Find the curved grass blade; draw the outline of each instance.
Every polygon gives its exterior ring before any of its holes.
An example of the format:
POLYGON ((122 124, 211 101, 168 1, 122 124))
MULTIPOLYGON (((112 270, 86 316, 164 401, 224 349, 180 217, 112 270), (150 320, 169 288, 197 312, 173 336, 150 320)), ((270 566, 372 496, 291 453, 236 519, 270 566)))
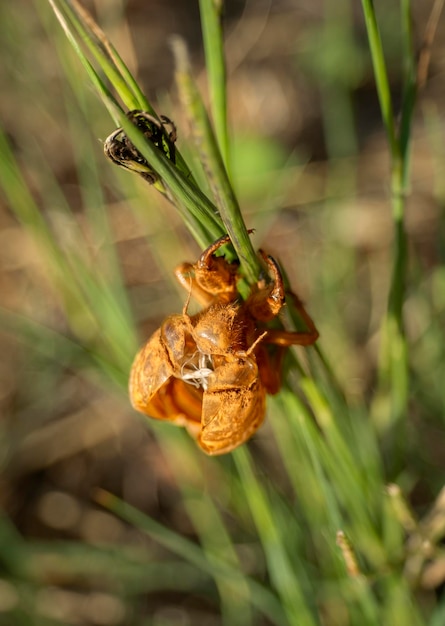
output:
POLYGON ((310 610, 301 589, 300 582, 293 569, 290 557, 287 552, 273 513, 271 504, 268 500, 262 486, 256 478, 248 451, 246 447, 241 447, 234 451, 233 457, 245 491, 245 495, 264 550, 272 583, 279 596, 289 624, 297 624, 301 626, 314 626, 317 622, 310 610))
POLYGON ((226 70, 224 56, 223 34, 221 21, 223 6, 223 0, 200 0, 199 4, 207 73, 209 85, 210 103, 220 155, 226 172, 230 173, 229 162, 229 144, 227 122, 226 70))
POLYGON ((249 586, 252 604, 277 624, 282 624, 286 623, 280 603, 271 592, 249 577, 241 575, 240 571, 218 558, 205 556, 201 548, 190 541, 163 526, 148 516, 109 493, 99 489, 96 495, 96 501, 103 506, 142 531, 169 550, 183 558, 211 576, 225 576, 235 584, 238 579, 246 580, 249 586))
POLYGON ((196 146, 207 178, 226 230, 230 237, 234 248, 239 258, 247 280, 252 284, 256 283, 261 270, 258 258, 254 250, 236 197, 232 187, 206 111, 198 90, 191 74, 187 52, 183 41, 178 38, 173 38, 172 43, 176 64, 176 79, 183 108, 188 118, 196 146))

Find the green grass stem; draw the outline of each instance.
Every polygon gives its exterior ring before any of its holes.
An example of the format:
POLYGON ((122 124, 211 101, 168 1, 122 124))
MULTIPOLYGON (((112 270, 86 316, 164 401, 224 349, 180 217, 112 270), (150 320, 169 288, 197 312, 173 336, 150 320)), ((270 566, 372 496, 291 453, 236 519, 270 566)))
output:
POLYGON ((260 273, 260 267, 258 258, 254 251, 237 199, 232 187, 205 108, 190 69, 187 52, 184 43, 176 37, 172 42, 176 65, 176 79, 183 108, 188 118, 198 153, 226 230, 230 237, 247 279, 252 284, 256 282, 260 273))
POLYGON ((205 556, 201 548, 188 540, 167 528, 111 494, 104 492, 98 492, 97 497, 98 502, 117 515, 141 530, 169 550, 213 577, 222 576, 234 584, 240 581, 242 586, 246 580, 250 588, 252 603, 262 612, 278 624, 284 624, 283 610, 280 604, 271 592, 254 580, 243 576, 240 571, 219 558, 214 556, 205 556))
POLYGON ((273 509, 260 482, 256 476, 249 453, 245 446, 234 451, 233 457, 245 491, 245 495, 264 550, 272 583, 278 594, 290 625, 294 626, 312 626, 317 623, 314 619, 313 614, 308 605, 301 588, 300 582, 293 569, 291 560, 273 514, 273 509))
POLYGON ((380 413, 377 422, 385 429, 391 424, 398 422, 405 416, 408 397, 408 354, 403 317, 407 260, 407 238, 404 221, 405 206, 409 179, 409 153, 412 117, 416 99, 416 69, 412 36, 410 0, 404 0, 401 4, 401 22, 403 38, 404 60, 404 88, 400 127, 396 129, 394 112, 382 45, 372 0, 362 0, 362 3, 382 116, 386 130, 388 144, 391 156, 390 174, 391 180, 391 198, 394 229, 393 262, 387 314, 382 325, 382 337, 380 371, 380 390, 374 414, 380 413), (388 398, 385 409, 384 395, 388 398))
POLYGON ((199 3, 204 47, 210 97, 210 108, 212 113, 219 150, 226 171, 230 174, 229 143, 227 121, 226 66, 225 66, 222 22, 223 0, 200 0, 199 3))

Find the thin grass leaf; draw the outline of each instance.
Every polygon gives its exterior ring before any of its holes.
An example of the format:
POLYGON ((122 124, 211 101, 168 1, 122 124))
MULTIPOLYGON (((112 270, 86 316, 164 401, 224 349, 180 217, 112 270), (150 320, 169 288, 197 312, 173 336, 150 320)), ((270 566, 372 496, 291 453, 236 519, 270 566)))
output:
POLYGON ((12 209, 25 228, 29 230, 38 243, 47 261, 52 275, 58 286, 58 293, 63 296, 66 310, 76 310, 83 306, 84 300, 80 288, 75 277, 70 270, 67 261, 59 248, 47 223, 29 190, 4 134, 0 128, 0 154, 2 162, 2 168, 0 168, 0 181, 2 189, 12 209))
POLYGON ((382 44, 373 3, 373 0, 361 0, 368 37, 369 45, 376 83, 382 116, 393 161, 398 161, 400 157, 399 146, 397 139, 394 121, 394 115, 388 76, 385 61, 382 44))
MULTIPOLYGON (((76 12, 79 17, 79 23, 89 40, 88 32, 94 34, 96 41, 100 42, 101 46, 107 53, 110 60, 122 78, 125 85, 133 94, 135 100, 141 109, 148 112, 156 117, 156 113, 143 92, 116 49, 102 30, 82 5, 76 0, 71 0, 71 3, 74 7, 76 12)), ((115 83, 111 81, 114 85, 116 87, 115 83)))
POLYGON ((161 429, 157 429, 156 433, 158 441, 163 451, 165 459, 175 459, 170 465, 181 493, 184 506, 195 528, 204 552, 210 561, 214 556, 238 570, 240 575, 238 579, 232 583, 226 576, 215 576, 215 582, 220 593, 222 618, 224 623, 242 626, 247 625, 252 621, 250 592, 249 583, 243 574, 241 562, 226 528, 224 520, 212 498, 213 494, 207 491, 205 478, 208 460, 197 454, 195 443, 189 438, 182 438, 178 441, 167 434, 161 429))
POLYGON ((315 527, 323 527, 326 533, 331 535, 331 540, 343 522, 338 501, 331 487, 329 478, 324 469, 320 459, 320 451, 319 436, 315 428, 311 428, 312 418, 309 410, 294 392, 284 388, 278 398, 273 398, 272 408, 276 414, 271 416, 271 425, 280 451, 280 455, 287 470, 288 475, 293 485, 295 493, 299 494, 303 511, 307 517, 309 524, 315 527))
POLYGON ((405 0, 402 4, 402 19, 406 64, 405 86, 400 134, 396 131, 389 83, 380 36, 373 4, 371 0, 362 0, 364 14, 382 116, 386 130, 387 138, 391 156, 391 188, 392 210, 395 231, 392 274, 387 313, 382 326, 381 357, 379 367, 379 376, 380 388, 375 405, 374 414, 380 413, 379 422, 381 427, 388 428, 389 424, 399 421, 404 417, 408 396, 408 357, 402 313, 404 299, 407 256, 407 246, 404 219, 405 198, 407 187, 410 130, 416 90, 412 38, 410 20, 410 0, 405 0), (386 404, 384 396, 389 399, 386 404))
POLYGON ((215 208, 206 197, 171 164, 165 156, 162 162, 163 155, 146 141, 143 136, 127 119, 123 114, 121 109, 115 100, 83 53, 65 19, 59 12, 51 0, 53 8, 67 35, 104 102, 116 123, 122 127, 137 148, 169 186, 177 197, 179 208, 185 207, 182 213, 184 219, 190 230, 200 244, 204 247, 224 233, 222 223, 218 220, 215 208))
MULTIPOLYGON (((48 0, 75 50, 114 121, 117 126, 119 118, 115 109, 122 110, 117 101, 106 86, 78 43, 78 37, 86 43, 88 49, 104 72, 116 92, 129 110, 140 109, 149 113, 158 119, 158 115, 143 93, 135 79, 109 40, 90 15, 76 0, 72 2, 76 10, 71 10, 63 0, 48 0)), ((191 173, 180 152, 176 149, 176 165, 182 171, 193 181, 191 173)))
POLYGON ((257 282, 260 271, 260 265, 251 243, 239 205, 232 187, 218 146, 203 103, 195 82, 192 77, 186 49, 184 43, 178 38, 173 38, 172 43, 176 64, 176 79, 183 108, 189 121, 195 143, 205 172, 225 227, 240 260, 247 280, 252 284, 257 282))
MULTIPOLYGON (((88 264, 79 251, 73 249, 68 252, 61 249, 50 227, 30 193, 4 136, 0 133, 0 152, 4 166, 0 173, 3 189, 13 210, 37 242, 50 268, 55 291, 63 297, 64 309, 73 331, 79 338, 86 335, 101 337, 103 351, 125 370, 129 368, 137 344, 132 322, 125 313, 125 308, 121 307, 112 288, 97 271, 97 267, 88 264), (85 323, 89 330, 86 332, 85 323)), ((79 240, 81 247, 84 241, 79 240)))
POLYGON ((183 173, 160 151, 142 136, 144 135, 122 114, 120 120, 121 125, 128 137, 142 155, 153 168, 174 197, 181 214, 192 233, 197 235, 199 244, 206 235, 206 241, 204 247, 221 236, 225 233, 224 227, 215 207, 203 193, 185 177, 183 173))
POLYGON ((302 591, 300 582, 293 570, 290 557, 287 552, 283 539, 272 512, 272 508, 263 489, 255 475, 248 452, 244 446, 234 451, 233 457, 245 491, 245 495, 264 550, 272 583, 280 598, 289 623, 301 626, 314 626, 317 622, 312 615, 302 591))
POLYGON ((222 21, 223 0, 200 0, 199 4, 207 73, 209 86, 210 104, 219 150, 226 172, 230 173, 229 150, 229 142, 227 124, 226 66, 225 68, 222 21))
POLYGON ((78 375, 83 376, 93 382, 98 382, 97 371, 110 383, 126 392, 128 384, 128 368, 123 369, 120 364, 115 363, 105 354, 95 347, 88 347, 59 332, 22 315, 0 308, 0 320, 5 331, 12 334, 27 347, 31 347, 39 353, 63 366, 76 368, 78 375))
POLYGON ((379 481, 368 483, 364 481, 363 472, 353 455, 347 440, 339 429, 330 406, 313 380, 308 378, 301 381, 301 385, 314 412, 317 422, 324 435, 323 440, 319 439, 320 450, 318 455, 325 467, 326 474, 330 476, 336 490, 336 496, 346 509, 351 520, 355 526, 366 539, 377 568, 385 559, 380 538, 374 526, 375 521, 380 518, 380 508, 383 495, 379 491, 379 481), (374 510, 374 515, 370 516, 368 507, 371 504, 374 510))
POLYGON ((402 179, 406 189, 409 173, 409 153, 411 137, 411 130, 413 115, 417 97, 417 74, 415 46, 413 36, 413 22, 411 8, 411 0, 401 0, 401 21, 403 37, 404 83, 402 100, 401 117, 399 131, 400 154, 402 159, 403 167, 402 179))
POLYGON ((48 0, 62 25, 72 44, 76 49, 80 58, 87 59, 77 42, 79 37, 91 55, 97 62, 107 78, 112 85, 127 108, 131 110, 140 108, 147 104, 146 101, 139 101, 127 82, 107 55, 104 50, 102 41, 96 37, 88 27, 93 21, 87 17, 87 13, 83 11, 83 15, 79 16, 75 11, 73 11, 68 3, 62 0, 48 0), (77 33, 77 38, 74 33, 73 27, 77 33))
MULTIPOLYGON (((220 168, 220 177, 224 186, 224 193, 222 197, 228 198, 224 204, 227 213, 226 228, 220 229, 214 208, 198 188, 184 177, 178 187, 178 177, 172 178, 171 174, 178 171, 178 167, 165 170, 155 151, 151 151, 149 159, 135 139, 134 144, 158 173, 175 197, 178 208, 185 207, 186 211, 182 212, 183 217, 192 233, 203 247, 223 234, 228 231, 232 238, 235 247, 245 268, 247 278, 252 283, 256 281, 259 274, 259 264, 251 244, 234 195, 222 164, 220 168)), ((127 121, 122 118, 120 107, 116 106, 116 102, 76 42, 76 38, 65 17, 57 8, 51 0, 52 5, 70 40, 98 90, 113 118, 118 120, 132 141, 135 135, 131 136, 133 129, 129 129, 127 121)), ((123 87, 122 82, 115 71, 111 71, 109 62, 105 55, 97 50, 88 33, 81 22, 72 12, 67 12, 79 35, 85 40, 90 50, 124 101, 128 99, 127 89, 123 87)), ((127 103, 128 108, 138 108, 139 103, 133 102, 127 103)), ((150 150, 151 146, 145 144, 145 149, 150 150)), ((215 151, 219 158, 219 152, 215 151)))
POLYGON ((132 602, 134 596, 140 593, 151 593, 171 589, 191 593, 208 586, 208 577, 194 566, 175 559, 160 561, 153 560, 149 550, 136 552, 131 547, 121 546, 117 547, 105 544, 101 546, 56 540, 26 544, 23 579, 38 583, 50 575, 63 576, 65 580, 87 579, 91 577, 100 578, 104 589, 113 589, 116 580, 126 596, 130 596, 132 602))
MULTIPOLYGON (((234 583, 244 578, 239 571, 223 561, 215 557, 206 557, 201 548, 181 536, 158 523, 156 521, 107 492, 100 490, 95 497, 98 503, 141 530, 169 550, 183 558, 211 576, 225 576, 234 583)), ((245 576, 244 579, 249 583, 252 604, 277 624, 284 624, 285 620, 281 606, 272 593, 254 580, 245 576)))
POLYGON ((115 109, 119 108, 119 104, 95 70, 93 66, 84 54, 75 37, 63 13, 57 5, 58 0, 48 0, 61 26, 74 49, 81 63, 85 69, 93 85, 105 103, 112 102, 114 106, 109 108, 109 112, 113 115, 115 109))

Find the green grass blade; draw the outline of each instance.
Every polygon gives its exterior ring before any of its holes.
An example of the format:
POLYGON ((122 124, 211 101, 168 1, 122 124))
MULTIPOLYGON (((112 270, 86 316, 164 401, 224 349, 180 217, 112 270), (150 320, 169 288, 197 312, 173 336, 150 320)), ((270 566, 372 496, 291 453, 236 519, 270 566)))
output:
MULTIPOLYGON (((139 141, 142 137, 137 137, 133 142, 162 178, 176 200, 179 210, 183 207, 182 215, 193 235, 203 247, 229 230, 236 250, 245 266, 247 276, 250 282, 256 282, 259 272, 259 265, 255 255, 224 167, 220 162, 219 177, 224 187, 221 197, 229 198, 224 205, 227 209, 226 227, 222 227, 215 208, 194 183, 185 176, 180 176, 179 168, 173 166, 160 154, 144 141, 144 145, 139 141)), ((135 135, 126 120, 122 118, 121 110, 77 42, 77 36, 80 36, 119 94, 129 108, 139 108, 147 105, 131 99, 126 83, 110 62, 106 55, 101 52, 80 19, 71 11, 61 12, 59 7, 51 0, 52 5, 57 16, 88 73, 114 119, 119 122, 132 140, 135 135), (78 34, 76 36, 69 24, 68 18, 73 24, 78 34)), ((216 150, 217 159, 221 160, 217 149, 216 150)), ((178 163, 184 162, 179 158, 178 163)))
POLYGON ((305 598, 302 592, 300 582, 296 576, 275 519, 272 512, 273 508, 255 475, 247 448, 243 447, 234 451, 233 456, 245 491, 245 495, 264 550, 272 583, 280 598, 287 616, 289 624, 303 626, 312 626, 317 623, 310 611, 305 598))
MULTIPOLYGON (((86 56, 77 40, 79 36, 86 44, 88 49, 104 72, 116 92, 129 110, 136 109, 144 110, 157 117, 157 113, 146 98, 135 79, 112 44, 84 8, 76 0, 72 3, 76 10, 72 10, 59 0, 49 0, 57 17, 98 92, 104 102, 117 126, 118 118, 115 112, 119 105, 86 56)), ((176 149, 176 164, 187 176, 193 182, 191 173, 180 152, 176 149)))
POLYGON ((401 19, 403 38, 404 80, 401 115, 399 134, 400 150, 403 166, 402 178, 403 186, 406 190, 408 180, 409 162, 409 152, 410 146, 412 121, 417 95, 417 75, 413 29, 413 22, 411 8, 411 0, 401 0, 401 19))
MULTIPOLYGON (((133 326, 124 308, 119 303, 120 297, 99 273, 97 267, 88 264, 80 250, 62 250, 57 241, 47 221, 33 199, 4 135, 0 131, 0 153, 3 165, 0 172, 0 183, 13 211, 37 243, 45 259, 50 271, 49 276, 54 286, 55 292, 62 296, 65 313, 73 333, 83 341, 86 336, 100 338, 102 356, 107 355, 124 370, 129 368, 137 344, 133 326)), ((43 160, 41 166, 44 171, 45 167, 43 160)), ((80 248, 84 242, 79 239, 80 248)))
POLYGON ((260 268, 258 259, 253 249, 238 202, 230 182, 203 103, 190 70, 186 49, 183 42, 176 38, 172 42, 176 63, 176 80, 182 104, 188 118, 196 146, 211 189, 226 229, 243 267, 247 280, 252 284, 256 282, 260 273, 260 268))
POLYGON ((55 242, 48 224, 43 216, 29 190, 4 134, 0 128, 0 154, 2 162, 2 168, 0 168, 0 185, 13 211, 22 224, 32 233, 44 254, 53 277, 57 281, 59 294, 63 295, 66 310, 79 309, 84 301, 75 277, 71 272, 65 258, 55 242))
POLYGON ((180 491, 185 509, 197 533, 202 548, 208 559, 217 558, 238 570, 240 575, 233 584, 226 576, 215 575, 215 581, 220 592, 223 623, 229 626, 246 626, 252 622, 251 607, 251 592, 248 581, 243 574, 241 561, 225 525, 223 517, 207 489, 205 478, 209 465, 212 461, 196 453, 195 443, 188 438, 179 440, 173 439, 158 428, 157 437, 163 451, 165 459, 174 459, 174 463, 170 464, 180 491))
POLYGON ((81 377, 87 378, 93 382, 97 382, 96 370, 100 372, 107 383, 111 383, 126 392, 128 384, 128 369, 124 369, 121 365, 112 362, 109 357, 94 347, 88 347, 75 340, 29 318, 7 310, 0 307, 0 321, 5 332, 9 332, 21 341, 25 347, 30 347, 47 358, 55 361, 65 367, 74 367, 81 377))
MULTIPOLYGON (((189 180, 143 137, 123 115, 121 109, 109 91, 104 85, 99 76, 84 54, 64 17, 52 1, 53 8, 69 39, 91 79, 116 123, 121 125, 136 146, 170 188, 179 201, 179 208, 184 207, 182 214, 190 230, 194 235, 199 243, 204 247, 224 233, 224 229, 217 215, 215 208, 199 189, 189 180)), ((130 108, 137 108, 138 103, 130 102, 130 108)), ((120 81, 118 81, 117 89, 119 90, 120 81)))
POLYGON ((48 0, 62 28, 80 60, 95 88, 106 104, 111 101, 114 107, 108 110, 113 111, 120 106, 117 101, 108 89, 105 84, 94 69, 93 65, 89 61, 84 54, 73 33, 65 16, 59 6, 56 5, 57 0, 48 0))
MULTIPOLYGON (((183 558, 211 576, 225 576, 234 584, 238 579, 243 580, 242 574, 236 569, 216 557, 206 558, 201 548, 185 538, 170 530, 111 494, 101 491, 97 495, 98 502, 157 541, 163 546, 183 558)), ((244 577, 248 582, 250 588, 252 603, 275 623, 280 624, 285 623, 281 606, 271 592, 252 579, 244 577)))
POLYGON ((394 115, 389 82, 381 39, 373 3, 373 0, 362 0, 362 5, 368 37, 369 45, 376 83, 382 116, 386 131, 389 146, 392 158, 395 161, 399 160, 400 156, 394 121, 394 115))
POLYGON ((132 142, 157 173, 178 202, 178 207, 191 232, 199 236, 200 243, 203 236, 207 236, 207 244, 224 234, 224 227, 215 207, 207 197, 183 175, 181 171, 177 168, 158 150, 149 142, 142 135, 123 114, 119 120, 125 132, 132 142))
MULTIPOLYGON (((87 62, 86 57, 77 41, 78 37, 99 65, 107 78, 116 90, 119 96, 128 109, 137 109, 147 104, 146 101, 140 102, 135 95, 125 79, 116 68, 114 64, 104 52, 100 42, 92 38, 91 31, 85 28, 83 20, 73 11, 68 3, 60 0, 48 0, 50 3, 58 19, 65 31, 70 41, 77 51, 79 58, 84 59, 83 63, 87 62), (77 38, 73 31, 73 27, 77 33, 77 38)), ((84 11, 84 17, 87 15, 84 11)))
POLYGON ((215 126, 215 130, 219 149, 225 169, 230 173, 229 162, 229 145, 227 123, 226 69, 225 65, 222 26, 221 22, 223 6, 223 0, 200 0, 199 4, 200 8, 201 23, 210 95, 210 105, 215 126))
POLYGON ((379 371, 379 381, 380 387, 374 405, 374 413, 380 428, 385 428, 404 417, 408 399, 408 357, 402 310, 404 301, 407 258, 407 246, 404 219, 405 200, 409 162, 409 147, 411 123, 416 91, 412 37, 410 21, 410 0, 402 1, 402 31, 404 32, 405 66, 405 86, 400 134, 396 131, 388 77, 376 17, 372 0, 362 0, 362 3, 382 116, 386 130, 387 138, 391 156, 391 198, 395 233, 392 272, 387 314, 382 325, 382 338, 379 371))
POLYGON ((91 17, 82 5, 76 0, 71 0, 72 5, 75 7, 75 13, 71 12, 72 17, 78 24, 78 31, 83 34, 84 38, 90 41, 92 33, 95 39, 91 41, 93 49, 92 52, 101 49, 94 46, 94 41, 99 42, 111 61, 111 65, 115 67, 118 74, 122 77, 123 83, 126 87, 126 91, 129 89, 138 105, 142 110, 146 111, 155 116, 157 115, 134 77, 115 48, 105 34, 99 27, 97 23, 93 21, 91 17))

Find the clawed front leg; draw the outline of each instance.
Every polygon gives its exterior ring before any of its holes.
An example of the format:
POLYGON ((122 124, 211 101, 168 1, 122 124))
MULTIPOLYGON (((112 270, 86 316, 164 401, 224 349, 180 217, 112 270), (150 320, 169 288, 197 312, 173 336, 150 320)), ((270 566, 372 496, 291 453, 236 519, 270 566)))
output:
POLYGON ((180 284, 203 306, 208 306, 214 302, 227 304, 235 301, 238 297, 237 284, 239 265, 235 263, 229 263, 223 256, 215 257, 215 252, 224 245, 230 243, 229 235, 225 235, 208 247, 202 254, 195 264, 184 263, 176 268, 175 275, 180 284))
POLYGON ((198 283, 207 293, 211 294, 213 300, 223 303, 229 303, 235 301, 238 297, 237 284, 239 268, 239 262, 229 263, 224 256, 215 256, 215 252, 223 246, 230 243, 230 237, 226 234, 208 247, 203 253, 195 265, 195 278, 198 283))
POLYGON ((278 329, 268 329, 264 342, 280 346, 287 347, 294 345, 308 346, 314 344, 319 337, 319 333, 312 319, 305 309, 303 304, 297 295, 292 292, 287 292, 287 297, 291 298, 294 306, 307 328, 307 330, 301 331, 289 331, 278 329))
POLYGON ((246 301, 245 306, 253 318, 262 322, 268 322, 275 318, 278 314, 285 302, 285 291, 282 276, 277 263, 272 257, 259 249, 259 253, 262 257, 267 265, 270 274, 273 280, 269 285, 264 279, 259 281, 256 288, 252 292, 246 301))
POLYGON ((292 293, 286 294, 291 297, 300 316, 303 320, 308 330, 300 331, 288 331, 280 329, 268 329, 267 333, 259 347, 256 354, 261 379, 264 386, 268 393, 272 395, 277 394, 281 387, 282 368, 284 356, 287 348, 293 345, 309 346, 315 343, 319 336, 319 334, 312 319, 307 312, 298 297, 292 293), (269 349, 264 344, 270 344, 269 349))
POLYGON ((190 297, 195 298, 199 304, 206 307, 210 305, 214 299, 214 295, 209 292, 199 284, 195 276, 195 265, 187 262, 176 267, 174 271, 175 277, 183 288, 188 291, 190 297))

